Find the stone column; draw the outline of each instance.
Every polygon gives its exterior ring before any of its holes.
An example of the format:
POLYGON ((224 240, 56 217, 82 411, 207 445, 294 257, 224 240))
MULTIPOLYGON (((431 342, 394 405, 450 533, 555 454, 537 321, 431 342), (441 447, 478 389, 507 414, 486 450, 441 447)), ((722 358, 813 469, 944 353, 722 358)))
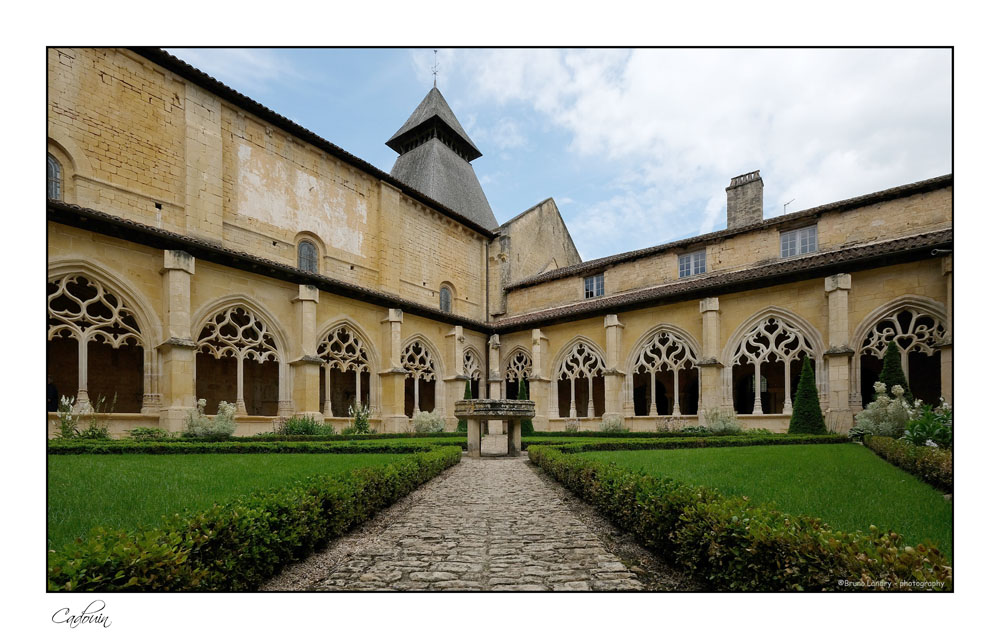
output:
POLYGON ((481 422, 479 418, 471 417, 467 419, 467 452, 469 457, 473 458, 477 458, 481 456, 481 422))
MULTIPOLYGON (((827 399, 826 426, 830 431, 847 433, 853 423, 853 413, 850 402, 850 382, 851 358, 854 352, 849 345, 850 335, 848 310, 849 292, 852 286, 851 275, 840 273, 826 278, 824 283, 828 304, 828 339, 829 349, 825 352, 827 388, 827 399)), ((821 384, 820 372, 817 365, 816 375, 817 387, 821 384)))
POLYGON ((544 373, 548 366, 548 338, 544 336, 540 329, 532 329, 532 369, 528 378, 531 399, 535 402, 536 410, 536 416, 532 419, 535 430, 544 431, 549 430, 549 417, 553 414, 547 408, 550 404, 550 398, 553 394, 551 381, 544 373))
POLYGON ((513 457, 518 457, 521 453, 521 418, 509 420, 509 428, 507 438, 507 455, 513 457))
MULTIPOLYGON (((488 370, 489 398, 498 400, 501 396, 501 389, 503 381, 500 371, 501 366, 500 359, 500 339, 499 335, 495 334, 490 336, 488 343, 488 370)), ((503 434, 504 430, 504 422, 499 420, 489 420, 487 431, 488 435, 496 435, 503 434)))
POLYGON ((624 418, 624 383, 625 377, 622 347, 622 341, 624 326, 618 319, 616 314, 605 315, 604 322, 606 334, 605 348, 606 354, 606 367, 604 371, 605 397, 605 412, 603 417, 614 418, 624 418))
POLYGON ((953 257, 950 255, 942 258, 942 274, 946 279, 947 294, 946 307, 946 319, 945 336, 940 344, 941 358, 941 396, 949 404, 953 404, 953 277, 953 257))
POLYGON ((444 405, 440 409, 446 420, 446 430, 457 430, 458 420, 454 415, 455 402, 464 398, 465 385, 469 378, 465 373, 464 366, 464 351, 467 344, 463 326, 454 326, 453 330, 446 335, 446 349, 444 355, 445 360, 444 364, 445 374, 444 380, 445 388, 445 394, 444 405))
POLYGON ((196 344, 191 334, 190 283, 195 271, 195 259, 184 251, 164 250, 162 274, 164 305, 163 311, 165 340, 157 348, 161 370, 159 387, 162 394, 160 417, 160 427, 170 432, 179 432, 185 428, 185 420, 190 410, 194 409, 196 404, 195 365, 195 354, 196 344))
POLYGON ((702 317, 702 347, 701 358, 696 364, 699 368, 700 387, 699 396, 699 423, 705 424, 705 410, 719 408, 732 413, 733 407, 731 400, 728 404, 724 401, 723 381, 724 364, 720 361, 721 353, 721 338, 720 307, 718 298, 705 298, 700 301, 700 310, 702 317))
POLYGON ((401 363, 401 325, 404 317, 401 309, 389 309, 386 319, 382 320, 383 330, 382 343, 388 367, 379 373, 381 385, 382 409, 382 427, 384 432, 405 432, 409 422, 405 412, 405 378, 406 372, 401 363))
POLYGON ((300 285, 298 295, 291 301, 295 306, 296 325, 292 340, 293 344, 289 359, 292 372, 291 385, 291 394, 294 414, 315 418, 318 422, 323 420, 320 404, 320 370, 323 360, 317 356, 316 320, 319 294, 318 288, 311 285, 300 285))

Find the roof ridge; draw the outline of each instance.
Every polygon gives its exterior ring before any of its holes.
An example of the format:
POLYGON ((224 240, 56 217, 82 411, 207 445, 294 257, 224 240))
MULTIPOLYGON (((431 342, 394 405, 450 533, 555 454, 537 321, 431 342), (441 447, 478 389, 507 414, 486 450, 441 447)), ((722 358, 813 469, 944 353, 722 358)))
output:
POLYGON ((769 227, 793 220, 835 211, 839 209, 848 210, 876 202, 903 197, 938 188, 943 188, 954 181, 952 173, 936 177, 897 186, 783 215, 764 219, 756 223, 733 229, 721 229, 700 235, 593 259, 544 273, 527 277, 504 287, 508 291, 577 274, 584 271, 644 257, 687 245, 715 240, 769 227))

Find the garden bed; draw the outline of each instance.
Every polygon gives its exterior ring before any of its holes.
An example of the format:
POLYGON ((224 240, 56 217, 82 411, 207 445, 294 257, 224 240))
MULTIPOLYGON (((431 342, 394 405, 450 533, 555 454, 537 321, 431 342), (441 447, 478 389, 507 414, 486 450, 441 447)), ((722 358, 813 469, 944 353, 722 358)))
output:
POLYGON ((412 455, 385 465, 311 477, 291 483, 283 488, 244 495, 197 513, 177 513, 165 519, 159 527, 133 530, 102 530, 48 555, 47 590, 53 591, 251 591, 289 562, 304 557, 323 544, 359 524, 460 460, 460 448, 452 446, 412 455))
MULTIPOLYGON (((818 518, 787 514, 766 505, 760 505, 745 496, 728 496, 717 490, 625 468, 600 459, 565 452, 558 447, 533 445, 529 449, 530 459, 551 476, 598 509, 619 527, 632 533, 644 545, 697 576, 716 591, 793 591, 952 590, 952 571, 949 560, 936 548, 906 545, 897 533, 871 529, 861 532, 838 532, 818 518)), ((836 475, 816 479, 830 483, 837 481, 836 475)), ((580 450, 585 446, 572 446, 565 449, 580 450)))

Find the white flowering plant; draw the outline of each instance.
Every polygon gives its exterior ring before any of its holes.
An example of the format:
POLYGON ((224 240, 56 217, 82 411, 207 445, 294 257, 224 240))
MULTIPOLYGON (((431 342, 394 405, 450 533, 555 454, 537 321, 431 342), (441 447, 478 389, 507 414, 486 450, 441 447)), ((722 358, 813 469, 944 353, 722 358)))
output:
POLYGON ((206 416, 204 410, 207 404, 206 399, 198 399, 196 409, 190 410, 186 418, 186 428, 185 437, 216 441, 228 439, 235 432, 236 426, 235 419, 236 405, 225 401, 220 401, 215 419, 206 416))
POLYGON ((895 385, 890 389, 892 396, 890 397, 885 384, 881 382, 875 382, 874 387, 876 398, 855 417, 855 424, 850 430, 849 435, 852 439, 860 441, 867 435, 891 437, 897 439, 901 437, 912 419, 917 415, 916 409, 905 400, 905 390, 899 385, 895 385))
POLYGON ((62 396, 59 402, 59 406, 57 411, 58 419, 57 427, 58 431, 57 437, 63 439, 70 439, 79 436, 79 432, 77 428, 80 416, 74 410, 75 397, 62 396))
POLYGON ((600 428, 601 432, 614 433, 625 433, 630 432, 625 424, 624 418, 620 416, 609 416, 602 419, 601 427, 600 428))
POLYGON ((436 409, 432 412, 416 411, 413 418, 413 428, 416 433, 434 433, 443 432, 445 427, 445 421, 442 415, 436 409))
POLYGON ((355 402, 353 402, 347 411, 352 420, 351 425, 343 430, 342 434, 350 435, 359 434, 372 434, 374 431, 370 424, 371 410, 369 406, 355 402))
POLYGON ((720 435, 729 435, 742 433, 742 429, 734 413, 730 410, 725 410, 717 407, 705 410, 704 413, 707 429, 713 434, 720 435))

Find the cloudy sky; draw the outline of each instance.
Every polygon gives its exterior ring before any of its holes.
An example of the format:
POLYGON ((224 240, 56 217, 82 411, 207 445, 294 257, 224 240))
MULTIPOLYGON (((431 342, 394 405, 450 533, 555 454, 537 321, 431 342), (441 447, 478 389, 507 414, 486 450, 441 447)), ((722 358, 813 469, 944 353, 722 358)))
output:
MULTIPOLYGON (((438 51, 438 86, 484 157, 472 162, 499 222, 553 196, 585 260, 705 233, 725 226, 725 188, 732 176, 759 169, 764 180, 764 217, 794 211, 951 172, 951 51, 946 49, 451 49, 438 51)), ((397 155, 383 145, 431 88, 434 53, 429 49, 170 49, 172 53, 388 173, 397 155)))

